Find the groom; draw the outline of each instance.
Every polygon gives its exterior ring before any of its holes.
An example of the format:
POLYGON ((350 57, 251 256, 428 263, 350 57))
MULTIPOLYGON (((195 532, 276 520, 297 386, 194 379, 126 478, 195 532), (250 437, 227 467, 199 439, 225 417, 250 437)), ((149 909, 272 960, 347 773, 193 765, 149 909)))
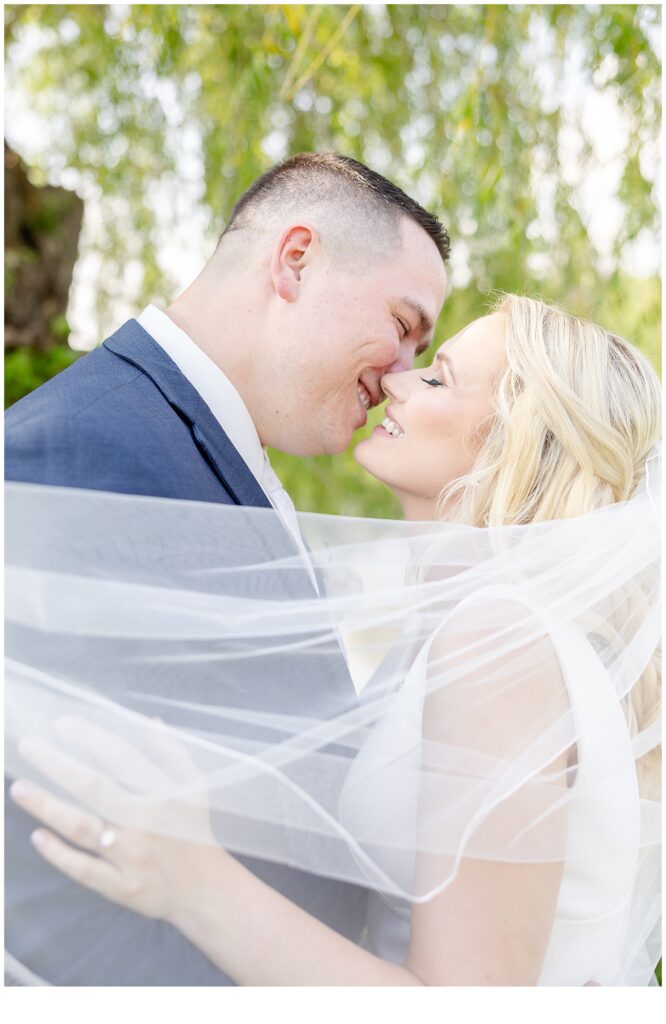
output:
MULTIPOLYGON (((6 474, 7 480, 173 498, 273 508, 284 526, 285 546, 306 556, 292 503, 272 470, 264 449, 268 446, 299 456, 342 452, 367 419, 367 410, 381 401, 381 375, 411 368, 415 355, 427 347, 444 300, 449 239, 441 223, 392 183, 357 161, 335 154, 301 154, 268 171, 239 198, 215 252, 194 282, 163 312, 151 305, 105 340, 102 346, 13 406, 6 415, 6 474)), ((50 983, 60 985, 227 985, 233 983, 165 922, 143 918, 110 904, 59 876, 34 853, 28 838, 34 824, 9 801, 6 819, 6 939, 10 957, 50 983)), ((244 862, 269 884, 343 934, 358 940, 364 923, 364 892, 355 887, 247 858, 244 862)), ((279 665, 266 690, 279 709, 306 713, 314 679, 293 678, 279 665)), ((329 691, 331 702, 348 700, 353 686, 341 655, 337 672, 315 682, 329 691)), ((219 704, 234 698, 221 687, 219 704)))

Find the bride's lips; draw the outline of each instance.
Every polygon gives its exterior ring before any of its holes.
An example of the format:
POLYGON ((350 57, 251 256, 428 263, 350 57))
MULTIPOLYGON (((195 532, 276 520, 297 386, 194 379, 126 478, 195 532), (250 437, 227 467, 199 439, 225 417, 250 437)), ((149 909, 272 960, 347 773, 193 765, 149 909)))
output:
POLYGON ((393 413, 391 406, 387 406, 385 412, 387 417, 393 421, 400 429, 404 433, 402 426, 397 419, 393 413))
POLYGON ((403 429, 392 413, 390 407, 387 407, 382 424, 378 425, 375 429, 379 436, 389 437, 394 440, 403 440, 405 436, 403 429))

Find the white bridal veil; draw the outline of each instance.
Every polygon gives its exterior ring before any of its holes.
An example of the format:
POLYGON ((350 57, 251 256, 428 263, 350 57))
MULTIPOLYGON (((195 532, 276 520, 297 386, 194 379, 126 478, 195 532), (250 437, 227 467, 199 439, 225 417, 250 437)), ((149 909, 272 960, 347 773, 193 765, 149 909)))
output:
POLYGON ((463 857, 518 863, 562 862, 591 892, 587 917, 621 923, 613 978, 617 984, 647 984, 659 954, 659 743, 657 646, 659 639, 659 454, 647 463, 646 479, 634 499, 575 519, 496 529, 477 529, 449 523, 379 521, 299 514, 310 565, 291 546, 274 511, 11 484, 6 488, 6 757, 9 776, 28 776, 58 791, 62 772, 79 772, 81 801, 111 823, 224 845, 229 850, 362 885, 389 901, 428 901, 452 884, 463 857), (20 755, 27 736, 34 747, 29 765, 20 755))

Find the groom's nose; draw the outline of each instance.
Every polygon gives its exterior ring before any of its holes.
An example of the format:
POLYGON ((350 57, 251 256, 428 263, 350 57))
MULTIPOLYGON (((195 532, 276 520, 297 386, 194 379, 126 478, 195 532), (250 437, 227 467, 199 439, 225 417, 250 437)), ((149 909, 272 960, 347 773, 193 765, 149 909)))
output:
POLYGON ((385 368, 384 373, 386 374, 406 372, 413 369, 414 362, 416 351, 418 344, 417 340, 405 339, 400 344, 396 358, 390 365, 385 368))

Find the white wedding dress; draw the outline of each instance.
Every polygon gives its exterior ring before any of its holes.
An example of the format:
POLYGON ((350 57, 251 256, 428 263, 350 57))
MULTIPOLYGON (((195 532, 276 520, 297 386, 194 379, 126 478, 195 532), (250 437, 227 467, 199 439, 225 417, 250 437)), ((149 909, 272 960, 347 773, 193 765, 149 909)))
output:
MULTIPOLYGON (((644 985, 648 983, 641 965, 634 965, 635 976, 627 976, 625 943, 640 850, 641 810, 634 755, 625 717, 604 665, 588 641, 578 631, 550 631, 578 727, 577 769, 573 783, 573 797, 568 807, 566 857, 553 926, 539 980, 543 986, 582 986, 591 981, 604 985, 644 985)), ((374 752, 407 749, 417 740, 421 724, 421 709, 418 700, 404 706, 403 713, 392 717, 385 728, 403 733, 388 735, 378 730, 353 764, 342 800, 342 818, 350 825, 372 816, 373 809, 385 799, 388 786, 392 794, 396 819, 402 821, 406 836, 413 830, 418 794, 391 784, 391 766, 378 772, 374 752)), ((410 938, 410 903, 374 892, 370 894, 366 948, 383 959, 398 964, 405 960, 410 938)), ((403 684, 406 694, 423 674, 427 653, 424 649, 403 684)), ((408 877, 414 870, 414 854, 406 854, 405 864, 384 864, 389 875, 408 877)))

